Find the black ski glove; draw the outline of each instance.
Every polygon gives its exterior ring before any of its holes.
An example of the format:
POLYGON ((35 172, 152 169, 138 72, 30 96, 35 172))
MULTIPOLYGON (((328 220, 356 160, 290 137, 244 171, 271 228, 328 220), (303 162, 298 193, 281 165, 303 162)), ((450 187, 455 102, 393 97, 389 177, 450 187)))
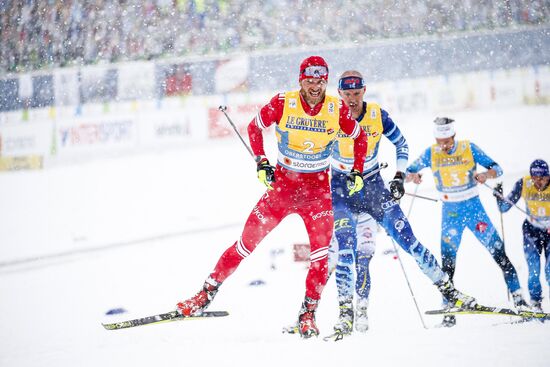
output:
POLYGON ((391 194, 395 200, 398 200, 402 198, 405 193, 404 182, 406 176, 403 172, 397 171, 393 179, 389 183, 389 187, 391 194))
POLYGON ((496 184, 493 190, 493 195, 496 199, 498 207, 499 206, 500 206, 502 202, 503 192, 503 186, 502 182, 500 182, 496 184))

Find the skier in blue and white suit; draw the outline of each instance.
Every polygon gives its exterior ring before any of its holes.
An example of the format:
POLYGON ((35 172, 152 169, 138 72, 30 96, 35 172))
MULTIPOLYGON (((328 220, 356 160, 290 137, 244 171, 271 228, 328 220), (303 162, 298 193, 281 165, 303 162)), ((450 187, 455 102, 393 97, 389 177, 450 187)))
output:
MULTIPOLYGON (((484 184, 487 179, 495 178, 502 175, 502 168, 475 144, 467 140, 455 141, 454 119, 444 117, 434 119, 434 134, 437 143, 425 150, 423 154, 407 168, 407 181, 412 181, 418 184, 422 181, 418 172, 427 167, 432 169, 436 187, 440 194, 440 198, 443 203, 442 213, 441 249, 443 269, 452 278, 455 272, 456 256, 465 227, 470 229, 476 237, 489 252, 502 271, 508 288, 513 296, 515 307, 528 307, 522 296, 517 273, 505 252, 504 244, 482 205, 478 195, 478 183, 484 184), (487 169, 483 172, 477 172, 477 164, 487 169)), ((455 324, 455 318, 446 316, 443 323, 447 327, 455 324)))
POLYGON ((357 245, 356 229, 359 216, 366 213, 374 218, 386 231, 408 254, 412 255, 421 269, 443 293, 449 295, 448 289, 464 298, 465 303, 474 303, 473 298, 465 296, 456 290, 433 256, 415 237, 409 223, 397 201, 404 195, 404 185, 405 173, 408 157, 408 144, 399 129, 386 112, 378 104, 362 101, 366 89, 361 74, 356 71, 345 71, 339 81, 339 93, 349 108, 352 115, 366 132, 368 139, 368 149, 363 170, 363 176, 378 168, 378 149, 382 134, 396 146, 397 166, 397 173, 387 189, 379 172, 364 180, 364 189, 353 195, 348 194, 346 172, 350 171, 353 160, 352 142, 345 134, 339 133, 333 151, 331 164, 332 172, 331 184, 335 224, 335 236, 339 246, 336 274, 340 311, 339 321, 334 330, 345 335, 352 332, 354 320, 357 331, 366 331, 368 327, 366 315, 370 287, 369 264, 374 251, 366 251, 357 245), (353 302, 354 288, 358 295, 357 310, 354 316, 353 302), (354 270, 358 278, 354 281, 354 270))

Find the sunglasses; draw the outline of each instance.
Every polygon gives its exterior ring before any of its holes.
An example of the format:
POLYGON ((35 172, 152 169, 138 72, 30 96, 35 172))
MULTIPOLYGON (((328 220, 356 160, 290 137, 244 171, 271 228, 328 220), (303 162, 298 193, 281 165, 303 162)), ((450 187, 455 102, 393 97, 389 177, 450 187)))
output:
POLYGON ((302 70, 302 75, 306 77, 307 78, 319 78, 326 77, 328 74, 328 68, 324 66, 309 66, 302 70))

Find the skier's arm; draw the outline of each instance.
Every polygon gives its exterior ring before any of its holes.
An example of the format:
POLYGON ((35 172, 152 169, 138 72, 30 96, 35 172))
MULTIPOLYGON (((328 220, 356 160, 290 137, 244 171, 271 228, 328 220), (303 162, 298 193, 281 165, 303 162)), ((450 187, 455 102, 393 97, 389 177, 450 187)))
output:
POLYGON ((274 123, 278 123, 282 115, 285 100, 284 93, 280 93, 273 97, 268 104, 264 105, 256 116, 252 120, 249 124, 247 129, 251 148, 255 156, 265 158, 265 153, 263 141, 263 131, 274 123))
POLYGON ((475 178, 478 182, 483 183, 488 179, 495 178, 501 176, 503 172, 502 168, 491 158, 482 151, 478 146, 473 143, 470 143, 475 163, 484 167, 488 170, 480 173, 476 173, 475 178))
POLYGON ((419 172, 423 169, 430 166, 431 158, 431 148, 429 147, 406 169, 407 178, 406 176, 406 181, 409 182, 411 181, 417 184, 421 183, 421 176, 419 172))
POLYGON ((347 106, 340 100, 340 117, 339 121, 341 130, 349 136, 354 139, 354 161, 353 170, 362 172, 367 150, 367 137, 365 133, 361 128, 355 119, 353 119, 347 106))
MULTIPOLYGON (((518 202, 521 197, 522 190, 523 186, 523 179, 519 179, 514 185, 513 189, 512 190, 506 197, 507 200, 515 204, 518 202)), ((498 208, 500 212, 507 212, 512 206, 512 204, 505 201, 495 195, 496 197, 498 208)))
POLYGON ((269 103, 261 108, 260 112, 252 119, 248 126, 248 134, 251 148, 254 154, 257 165, 258 180, 269 189, 273 189, 271 183, 275 181, 275 167, 271 166, 267 157, 266 159, 263 141, 263 130, 270 126, 274 123, 278 123, 283 113, 284 105, 285 95, 281 93, 273 97, 269 103))
POLYGON ((396 150, 396 171, 401 172, 405 172, 407 167, 409 150, 407 141, 396 124, 392 120, 387 111, 381 109, 381 113, 383 128, 383 133, 390 142, 395 146, 396 150))

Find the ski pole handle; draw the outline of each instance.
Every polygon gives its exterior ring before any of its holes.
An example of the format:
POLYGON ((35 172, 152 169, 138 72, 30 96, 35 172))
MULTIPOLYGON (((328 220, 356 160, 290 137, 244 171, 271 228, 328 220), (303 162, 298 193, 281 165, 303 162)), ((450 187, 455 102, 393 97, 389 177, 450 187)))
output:
POLYGON ((254 154, 251 149, 248 145, 244 140, 233 122, 227 113, 227 106, 222 106, 221 104, 218 108, 225 116, 228 121, 245 147, 247 149, 253 160, 255 160, 254 154))

